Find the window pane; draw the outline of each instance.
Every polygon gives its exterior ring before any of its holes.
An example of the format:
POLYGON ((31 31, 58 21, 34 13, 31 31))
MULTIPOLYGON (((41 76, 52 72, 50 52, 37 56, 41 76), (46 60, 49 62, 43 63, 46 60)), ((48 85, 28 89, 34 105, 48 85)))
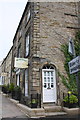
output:
POLYGON ((26 57, 29 53, 29 33, 26 38, 26 57))
POLYGON ((51 72, 51 76, 53 76, 53 72, 51 72))
POLYGON ((17 75, 17 86, 19 86, 20 79, 20 75, 18 73, 17 75))
POLYGON ((28 81, 28 69, 26 69, 25 72, 25 81, 28 81))
POLYGON ((48 82, 50 82, 50 77, 48 77, 48 82))
POLYGON ((51 82, 53 82, 53 77, 51 77, 51 82))
POLYGON ((44 77, 44 82, 46 82, 46 77, 44 77))
POLYGON ((51 88, 55 87, 54 86, 52 82, 51 84, 51 88))
POLYGON ((50 72, 47 72, 48 76, 50 76, 50 72))
POLYGON ((44 72, 44 76, 46 76, 46 72, 44 72))
POLYGON ((28 69, 26 69, 25 72, 25 96, 28 96, 28 69))
POLYGON ((29 21, 30 17, 30 11, 29 9, 27 16, 27 23, 29 21))
POLYGON ((45 82, 44 84, 44 88, 48 87, 47 86, 45 82))

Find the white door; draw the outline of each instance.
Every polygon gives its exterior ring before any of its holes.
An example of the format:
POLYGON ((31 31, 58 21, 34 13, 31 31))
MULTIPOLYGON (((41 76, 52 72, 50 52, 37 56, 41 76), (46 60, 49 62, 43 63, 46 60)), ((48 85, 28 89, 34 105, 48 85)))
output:
POLYGON ((49 102, 56 102, 56 80, 55 73, 55 69, 44 69, 42 70, 43 82, 43 101, 44 103, 49 102))

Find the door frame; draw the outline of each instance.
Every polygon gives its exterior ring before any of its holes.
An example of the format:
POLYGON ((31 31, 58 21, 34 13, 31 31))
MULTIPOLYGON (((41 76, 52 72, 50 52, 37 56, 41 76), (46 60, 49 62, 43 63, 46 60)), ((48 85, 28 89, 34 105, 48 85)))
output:
POLYGON ((54 75, 55 83, 54 82, 55 85, 55 92, 56 96, 55 100, 56 98, 55 102, 45 102, 43 101, 43 103, 56 103, 57 101, 57 86, 56 82, 57 84, 56 79, 56 71, 54 66, 53 69, 42 69, 42 98, 43 100, 44 95, 43 84, 44 86, 44 80, 43 82, 44 78, 44 73, 43 72, 46 71, 54 71, 54 73, 55 77, 54 75))

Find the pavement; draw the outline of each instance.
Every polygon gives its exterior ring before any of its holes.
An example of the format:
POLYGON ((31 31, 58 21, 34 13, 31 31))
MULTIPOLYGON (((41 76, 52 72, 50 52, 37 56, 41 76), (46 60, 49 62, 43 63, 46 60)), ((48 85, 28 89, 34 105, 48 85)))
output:
POLYGON ((17 106, 8 99, 10 98, 3 96, 5 95, 0 94, 0 119, 3 120, 80 120, 80 115, 64 115, 58 116, 60 115, 56 116, 52 116, 43 118, 28 118, 26 114, 25 116, 25 113, 17 106))
POLYGON ((0 94, 0 118, 27 118, 27 117, 23 111, 13 103, 8 99, 10 98, 3 96, 5 95, 0 94))

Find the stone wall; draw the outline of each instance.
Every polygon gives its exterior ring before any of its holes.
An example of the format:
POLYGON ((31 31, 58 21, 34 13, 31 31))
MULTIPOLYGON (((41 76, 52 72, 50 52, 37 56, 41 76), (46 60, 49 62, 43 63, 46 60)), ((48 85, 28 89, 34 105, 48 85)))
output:
POLYGON ((32 68, 33 70, 32 74, 33 90, 37 91, 41 93, 42 93, 42 86, 41 88, 42 82, 41 72, 42 70, 42 66, 47 63, 49 64, 53 64, 56 68, 57 81, 58 89, 57 91, 61 100, 62 96, 62 93, 66 91, 68 91, 67 90, 64 85, 63 85, 61 80, 58 75, 58 71, 62 74, 66 76, 66 73, 64 67, 64 56, 62 52, 61 51, 61 45, 67 43, 68 43, 70 35, 73 39, 75 35, 75 33, 78 29, 78 4, 76 3, 53 3, 45 2, 47 3, 41 2, 43 3, 35 3, 34 6, 34 12, 35 16, 34 16, 33 37, 33 55, 32 57, 36 60, 34 61, 33 59, 32 66, 33 64, 32 68))

